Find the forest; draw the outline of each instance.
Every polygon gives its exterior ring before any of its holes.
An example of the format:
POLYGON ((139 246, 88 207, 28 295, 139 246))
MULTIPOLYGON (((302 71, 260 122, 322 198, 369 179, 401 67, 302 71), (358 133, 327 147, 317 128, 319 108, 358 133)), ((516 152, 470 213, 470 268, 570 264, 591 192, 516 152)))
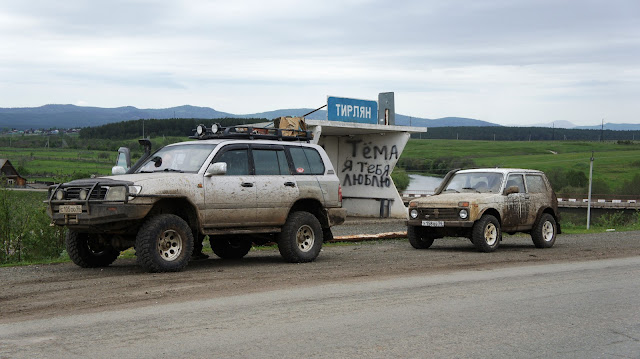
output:
POLYGON ((430 127, 427 132, 412 135, 412 139, 440 139, 498 141, 629 141, 640 140, 640 131, 624 131, 604 130, 582 129, 572 129, 537 127, 515 127, 488 126, 484 127, 430 127))

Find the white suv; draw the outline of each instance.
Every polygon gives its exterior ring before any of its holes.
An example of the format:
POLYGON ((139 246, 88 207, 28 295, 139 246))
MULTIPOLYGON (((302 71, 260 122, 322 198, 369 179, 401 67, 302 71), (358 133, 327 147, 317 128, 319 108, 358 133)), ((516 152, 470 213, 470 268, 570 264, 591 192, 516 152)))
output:
MULTIPOLYGON (((194 247, 208 234, 213 252, 223 258, 240 258, 247 254, 253 243, 277 242, 280 253, 289 262, 312 262, 319 254, 323 240, 332 238, 330 227, 344 222, 347 213, 341 206, 341 190, 338 177, 326 153, 320 146, 308 143, 311 135, 306 132, 301 136, 283 136, 281 130, 267 130, 242 127, 220 129, 215 125, 210 130, 198 125, 197 140, 167 145, 153 154, 149 152, 123 175, 73 181, 50 187, 48 212, 54 224, 68 227, 67 250, 72 260, 81 267, 97 267, 110 265, 125 248, 135 247, 138 264, 150 272, 179 271, 189 263, 194 247)), ((126 171, 121 168, 114 167, 114 173, 126 171)))

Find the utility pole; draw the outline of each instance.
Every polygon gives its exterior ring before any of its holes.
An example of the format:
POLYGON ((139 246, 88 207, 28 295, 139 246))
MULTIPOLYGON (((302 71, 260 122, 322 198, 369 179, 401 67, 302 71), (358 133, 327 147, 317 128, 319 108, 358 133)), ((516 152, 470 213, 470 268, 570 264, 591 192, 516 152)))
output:
POLYGON ((603 133, 604 119, 602 119, 601 130, 600 142, 603 142, 603 133))
POLYGON ((592 150, 592 155, 590 159, 589 183, 588 190, 588 198, 587 219, 587 231, 590 227, 590 222, 591 206, 592 186, 592 177, 593 169, 594 157, 593 152, 592 150))

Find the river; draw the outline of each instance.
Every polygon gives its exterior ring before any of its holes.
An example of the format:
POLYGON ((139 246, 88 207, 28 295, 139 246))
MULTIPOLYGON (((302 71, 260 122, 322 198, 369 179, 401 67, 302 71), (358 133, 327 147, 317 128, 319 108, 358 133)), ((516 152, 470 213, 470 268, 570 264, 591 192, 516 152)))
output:
POLYGON ((439 186, 442 181, 442 178, 422 175, 418 174, 409 174, 410 182, 408 186, 405 191, 424 191, 433 192, 437 186, 439 186))

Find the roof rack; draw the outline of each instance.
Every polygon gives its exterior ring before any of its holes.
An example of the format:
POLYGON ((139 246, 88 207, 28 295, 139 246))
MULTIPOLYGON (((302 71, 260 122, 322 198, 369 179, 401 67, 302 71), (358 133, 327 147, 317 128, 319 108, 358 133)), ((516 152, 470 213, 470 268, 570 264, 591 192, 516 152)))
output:
POLYGON ((198 125, 194 132, 196 133, 188 138, 201 140, 210 139, 264 139, 284 141, 309 141, 314 138, 312 132, 307 130, 269 128, 261 127, 256 128, 251 126, 238 126, 222 127, 216 123, 208 128, 203 125, 198 125))

